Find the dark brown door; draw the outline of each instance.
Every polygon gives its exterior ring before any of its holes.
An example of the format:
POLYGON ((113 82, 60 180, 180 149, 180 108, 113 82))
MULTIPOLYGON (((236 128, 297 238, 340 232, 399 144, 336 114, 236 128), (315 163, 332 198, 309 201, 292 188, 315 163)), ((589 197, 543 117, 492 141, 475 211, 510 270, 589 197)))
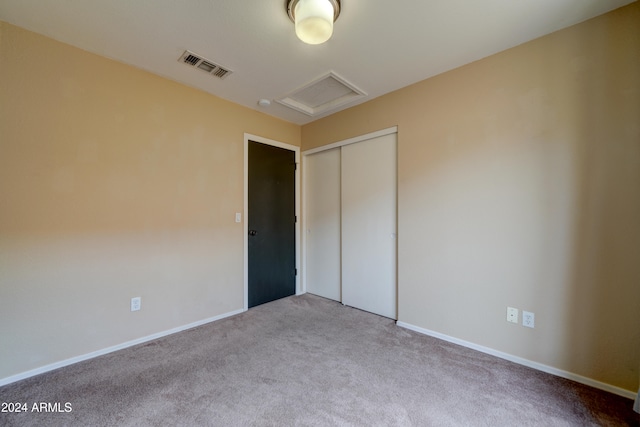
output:
POLYGON ((248 148, 248 306, 251 307, 295 294, 295 166, 295 152, 288 150, 252 141, 248 141, 248 148))

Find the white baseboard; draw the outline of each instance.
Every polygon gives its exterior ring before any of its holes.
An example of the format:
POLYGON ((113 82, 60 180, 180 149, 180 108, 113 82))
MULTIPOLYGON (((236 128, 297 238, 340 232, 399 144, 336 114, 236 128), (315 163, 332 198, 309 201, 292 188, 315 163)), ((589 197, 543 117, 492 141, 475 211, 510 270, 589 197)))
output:
POLYGON ((440 333, 403 322, 397 321, 397 325, 410 330, 478 351, 544 372, 551 374, 602 390, 624 397, 631 399, 636 399, 637 392, 630 391, 576 374, 536 362, 496 350, 456 338, 440 333))
POLYGON ((157 333, 113 346, 51 364, 27 371, 15 375, 0 379, 0 386, 6 385, 18 381, 53 370, 120 350, 160 338, 169 335, 229 317, 239 314, 245 311, 244 309, 241 309, 223 314, 157 333))

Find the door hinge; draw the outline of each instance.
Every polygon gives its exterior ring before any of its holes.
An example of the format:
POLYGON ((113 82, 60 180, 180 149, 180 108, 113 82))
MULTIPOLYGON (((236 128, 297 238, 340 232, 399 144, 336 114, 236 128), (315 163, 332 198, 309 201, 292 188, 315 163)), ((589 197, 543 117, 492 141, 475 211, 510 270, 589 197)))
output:
POLYGON ((294 276, 297 276, 297 269, 298 268, 294 269, 294 276))
POLYGON ((296 163, 298 162, 294 163, 294 170, 297 170, 297 167, 298 163, 296 163))
POLYGON ((294 222, 297 223, 297 216, 298 215, 294 216, 294 222))

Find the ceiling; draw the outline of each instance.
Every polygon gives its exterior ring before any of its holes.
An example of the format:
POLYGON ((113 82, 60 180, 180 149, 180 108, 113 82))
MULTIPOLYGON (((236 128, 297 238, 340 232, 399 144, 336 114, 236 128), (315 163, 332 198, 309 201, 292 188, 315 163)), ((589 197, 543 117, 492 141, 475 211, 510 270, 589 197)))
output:
POLYGON ((633 2, 629 0, 343 0, 341 14, 335 24, 333 37, 323 45, 306 45, 296 38, 293 25, 286 12, 284 0, 0 0, 0 20, 22 27, 80 48, 142 69, 293 123, 301 125, 424 79, 471 62, 633 2), (275 101, 268 107, 258 106, 259 99, 291 99, 292 92, 331 72, 365 94, 337 108, 321 109, 313 117, 275 101), (178 61, 185 51, 189 50, 231 71, 223 80, 178 61))

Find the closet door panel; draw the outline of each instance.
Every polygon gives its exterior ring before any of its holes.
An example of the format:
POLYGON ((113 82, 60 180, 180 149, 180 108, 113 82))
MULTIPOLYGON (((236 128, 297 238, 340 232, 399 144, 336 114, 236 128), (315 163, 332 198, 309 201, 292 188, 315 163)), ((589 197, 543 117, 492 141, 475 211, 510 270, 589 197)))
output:
POLYGON ((305 160, 305 173, 306 257, 306 280, 307 292, 338 301, 342 300, 341 295, 340 218, 341 214, 340 199, 340 147, 307 156, 305 160))
POLYGON ((341 166, 342 280, 342 303, 391 318, 397 318, 396 255, 397 167, 396 133, 341 147, 341 166))

